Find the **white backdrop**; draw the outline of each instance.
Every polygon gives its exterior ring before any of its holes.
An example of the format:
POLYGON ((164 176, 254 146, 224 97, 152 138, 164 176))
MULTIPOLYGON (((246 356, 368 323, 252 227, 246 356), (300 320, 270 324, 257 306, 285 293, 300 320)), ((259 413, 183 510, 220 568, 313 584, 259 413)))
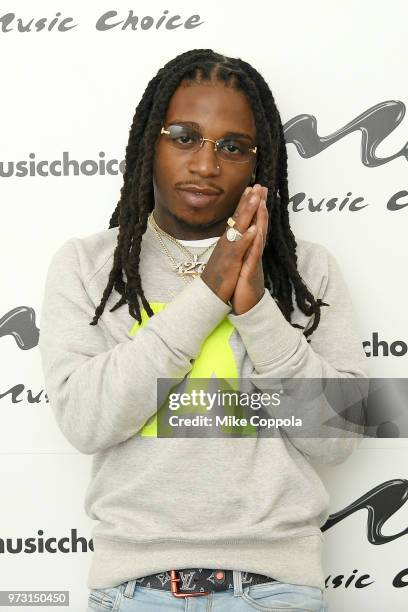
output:
MULTIPOLYGON (((93 552, 88 548, 92 523, 84 514, 83 501, 90 474, 91 457, 79 454, 60 434, 45 395, 36 335, 45 278, 51 255, 71 236, 83 237, 106 228, 119 198, 125 149, 133 113, 147 84, 161 66, 175 55, 193 48, 207 48, 251 62, 270 84, 288 137, 289 194, 302 202, 290 214, 295 236, 326 245, 336 257, 352 292, 361 334, 374 377, 408 377, 407 274, 408 184, 406 42, 407 4, 402 1, 359 3, 347 1, 238 2, 188 1, 161 3, 106 1, 88 7, 77 0, 61 4, 39 0, 35 5, 13 0, 0 10, 0 49, 2 60, 0 191, 2 201, 0 347, 1 372, 0 399, 0 482, 3 492, 0 510, 0 590, 69 590, 71 611, 86 608, 86 576, 93 552), (149 29, 121 29, 131 9, 139 19, 150 15, 155 24, 149 29), (360 210, 327 210, 326 201, 336 197, 339 205, 346 197, 359 199, 360 210), (21 339, 9 323, 16 312, 25 319, 29 337, 21 339), (194 28, 165 29, 166 20, 176 15, 182 25, 189 19, 194 28), (64 158, 83 164, 77 174, 56 164, 64 158), (111 162, 112 172, 92 171, 102 161, 111 162), (69 17, 72 30, 60 32, 57 25, 69 17), (45 28, 38 32, 35 23, 44 17, 45 28), (20 32, 18 18, 25 28, 31 20, 30 31, 20 32), (42 540, 54 539, 51 547, 42 546, 42 540), (101 30, 102 23, 117 26, 101 30), (322 202, 315 212, 309 207, 322 202), (75 547, 75 537, 84 539, 75 547)), ((331 612, 383 611, 386 605, 399 612, 408 610, 408 532, 378 546, 368 541, 368 513, 365 505, 324 531, 327 596, 331 612), (355 575, 366 586, 356 587, 355 580, 346 587, 347 577, 355 575)), ((364 495, 370 500, 380 490, 405 490, 396 512, 385 522, 382 533, 389 536, 407 530, 408 439, 364 440, 358 451, 339 467, 316 466, 331 496, 331 513, 338 513, 364 495)), ((387 495, 375 505, 382 517, 388 512, 387 495)))

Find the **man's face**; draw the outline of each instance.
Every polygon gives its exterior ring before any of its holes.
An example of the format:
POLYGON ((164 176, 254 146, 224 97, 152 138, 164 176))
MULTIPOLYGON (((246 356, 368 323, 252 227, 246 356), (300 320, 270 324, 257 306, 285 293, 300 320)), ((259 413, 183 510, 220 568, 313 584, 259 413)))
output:
MULTIPOLYGON (((156 143, 153 178, 155 201, 155 208, 160 212, 160 218, 165 219, 173 227, 182 225, 185 229, 197 230, 211 227, 220 230, 216 235, 220 235, 224 229, 226 219, 235 211, 243 191, 250 182, 256 163, 256 156, 251 154, 248 163, 235 163, 219 158, 214 151, 214 144, 206 141, 197 152, 178 151, 164 137, 160 136, 156 143), (189 202, 185 192, 179 189, 194 185, 204 188, 209 187, 219 190, 219 194, 206 204, 189 202)), ((172 123, 191 122, 198 124, 198 130, 204 138, 215 140, 222 138, 229 132, 246 134, 251 137, 250 147, 256 144, 256 131, 255 122, 250 104, 244 93, 218 82, 205 84, 189 84, 181 83, 170 100, 164 122, 165 127, 172 123)))

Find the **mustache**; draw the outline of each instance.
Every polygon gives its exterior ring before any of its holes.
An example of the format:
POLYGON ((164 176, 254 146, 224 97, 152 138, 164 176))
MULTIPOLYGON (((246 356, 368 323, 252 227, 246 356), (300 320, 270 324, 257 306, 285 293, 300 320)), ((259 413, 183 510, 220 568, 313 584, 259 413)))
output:
POLYGON ((206 188, 210 188, 222 193, 225 191, 219 186, 214 183, 210 182, 202 183, 204 182, 198 180, 196 181, 190 181, 192 180, 184 182, 178 183, 176 184, 176 188, 182 189, 190 186, 194 186, 205 189, 206 188))

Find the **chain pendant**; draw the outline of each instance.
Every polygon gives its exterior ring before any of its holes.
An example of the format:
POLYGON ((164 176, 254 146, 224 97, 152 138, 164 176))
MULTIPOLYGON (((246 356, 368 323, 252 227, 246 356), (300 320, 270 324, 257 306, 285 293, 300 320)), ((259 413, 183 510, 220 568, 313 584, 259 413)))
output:
POLYGON ((196 275, 201 274, 204 270, 207 262, 202 262, 198 260, 199 255, 195 254, 192 261, 185 261, 177 264, 172 268, 180 275, 196 275))

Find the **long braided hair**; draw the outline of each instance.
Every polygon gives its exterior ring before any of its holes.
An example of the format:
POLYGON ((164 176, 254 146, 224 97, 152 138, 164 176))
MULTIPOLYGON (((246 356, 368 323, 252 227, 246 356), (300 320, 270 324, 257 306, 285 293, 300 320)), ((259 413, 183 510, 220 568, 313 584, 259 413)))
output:
MULTIPOLYGON (((125 160, 125 169, 119 201, 110 219, 109 229, 119 227, 118 237, 108 282, 90 325, 96 325, 103 311, 113 288, 123 297, 110 309, 110 313, 128 302, 129 314, 141 324, 142 320, 139 298, 149 318, 154 314, 144 294, 139 269, 142 236, 146 230, 148 217, 154 206, 153 177, 153 167, 155 144, 160 131, 169 101, 182 80, 196 82, 215 79, 244 92, 249 100, 254 115, 257 133, 258 157, 255 182, 268 187, 267 206, 269 216, 268 233, 262 257, 265 284, 288 323, 294 309, 292 301, 292 284, 299 309, 308 316, 314 315, 313 324, 303 333, 306 338, 318 327, 320 319, 320 307, 330 305, 314 298, 297 270, 296 240, 289 224, 288 204, 287 155, 282 123, 272 93, 262 76, 249 64, 238 58, 231 58, 217 53, 210 49, 195 49, 179 55, 163 66, 149 83, 136 109, 130 131, 125 160), (125 271, 127 282, 122 278, 125 271)), ((305 328, 292 322, 292 327, 305 328)))

